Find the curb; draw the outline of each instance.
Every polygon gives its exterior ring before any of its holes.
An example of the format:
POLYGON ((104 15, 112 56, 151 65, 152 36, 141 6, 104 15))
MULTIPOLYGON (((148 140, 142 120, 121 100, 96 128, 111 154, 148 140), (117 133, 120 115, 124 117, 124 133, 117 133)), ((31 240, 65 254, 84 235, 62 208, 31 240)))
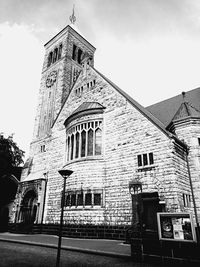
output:
MULTIPOLYGON (((66 250, 78 252, 90 254, 93 254, 98 255, 111 257, 122 258, 131 259, 131 256, 126 254, 121 254, 113 252, 106 252, 98 250, 86 249, 74 247, 68 246, 62 246, 61 248, 62 250, 66 250)), ((26 241, 21 240, 13 239, 0 238, 0 241, 14 243, 31 245, 36 246, 45 247, 50 248, 57 249, 57 245, 51 244, 47 244, 38 242, 26 241)))

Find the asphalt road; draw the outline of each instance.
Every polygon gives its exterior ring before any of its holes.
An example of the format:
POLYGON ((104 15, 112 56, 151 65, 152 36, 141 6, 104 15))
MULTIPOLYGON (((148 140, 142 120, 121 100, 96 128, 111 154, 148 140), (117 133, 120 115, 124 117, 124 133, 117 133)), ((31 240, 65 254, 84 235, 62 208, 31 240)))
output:
MULTIPOLYGON (((12 243, 5 242, 0 241, 0 267, 46 267, 51 267, 55 266, 56 260, 57 250, 49 248, 28 245, 12 243)), ((61 251, 61 255, 60 266, 75 267, 137 267, 152 267, 157 265, 135 263, 128 259, 117 258, 104 256, 95 255, 83 253, 68 251, 61 251)))

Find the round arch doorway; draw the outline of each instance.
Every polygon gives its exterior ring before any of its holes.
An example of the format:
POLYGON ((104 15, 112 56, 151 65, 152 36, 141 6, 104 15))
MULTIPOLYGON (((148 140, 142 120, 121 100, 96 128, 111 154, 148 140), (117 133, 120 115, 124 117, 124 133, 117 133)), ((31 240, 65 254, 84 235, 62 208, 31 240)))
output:
POLYGON ((30 190, 25 194, 23 199, 22 202, 20 213, 20 221, 27 224, 30 224, 35 222, 37 211, 37 195, 35 191, 34 190, 30 190))

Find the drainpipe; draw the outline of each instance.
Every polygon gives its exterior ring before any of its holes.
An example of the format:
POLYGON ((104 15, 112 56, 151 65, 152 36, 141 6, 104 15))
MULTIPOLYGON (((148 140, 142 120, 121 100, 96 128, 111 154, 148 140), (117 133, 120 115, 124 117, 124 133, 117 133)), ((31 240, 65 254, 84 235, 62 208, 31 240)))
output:
POLYGON ((195 217, 197 228, 197 239, 199 243, 200 240, 200 231, 198 219, 196 204, 194 194, 193 186, 192 182, 190 169, 189 164, 188 156, 189 152, 189 148, 187 145, 186 152, 186 158, 188 173, 190 185, 192 197, 193 204, 195 217))
POLYGON ((44 213, 45 206, 46 194, 47 188, 48 176, 48 172, 47 172, 43 174, 46 179, 45 180, 44 196, 43 201, 42 216, 41 220, 41 224, 43 225, 44 213))

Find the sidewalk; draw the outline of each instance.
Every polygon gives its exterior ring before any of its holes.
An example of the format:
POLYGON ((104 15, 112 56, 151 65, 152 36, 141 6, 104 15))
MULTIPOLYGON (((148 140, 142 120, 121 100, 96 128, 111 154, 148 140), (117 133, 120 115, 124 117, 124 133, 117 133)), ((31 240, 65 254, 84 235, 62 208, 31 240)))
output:
MULTIPOLYGON (((118 257, 125 257, 129 258, 131 255, 130 244, 124 244, 123 241, 119 240, 94 239, 84 239, 70 238, 62 237, 62 249, 87 253, 94 254, 109 256, 118 257)), ((53 248, 57 248, 58 240, 57 236, 38 234, 30 235, 20 234, 4 233, 0 233, 0 241, 14 242, 17 243, 33 245, 48 247, 53 248)))

